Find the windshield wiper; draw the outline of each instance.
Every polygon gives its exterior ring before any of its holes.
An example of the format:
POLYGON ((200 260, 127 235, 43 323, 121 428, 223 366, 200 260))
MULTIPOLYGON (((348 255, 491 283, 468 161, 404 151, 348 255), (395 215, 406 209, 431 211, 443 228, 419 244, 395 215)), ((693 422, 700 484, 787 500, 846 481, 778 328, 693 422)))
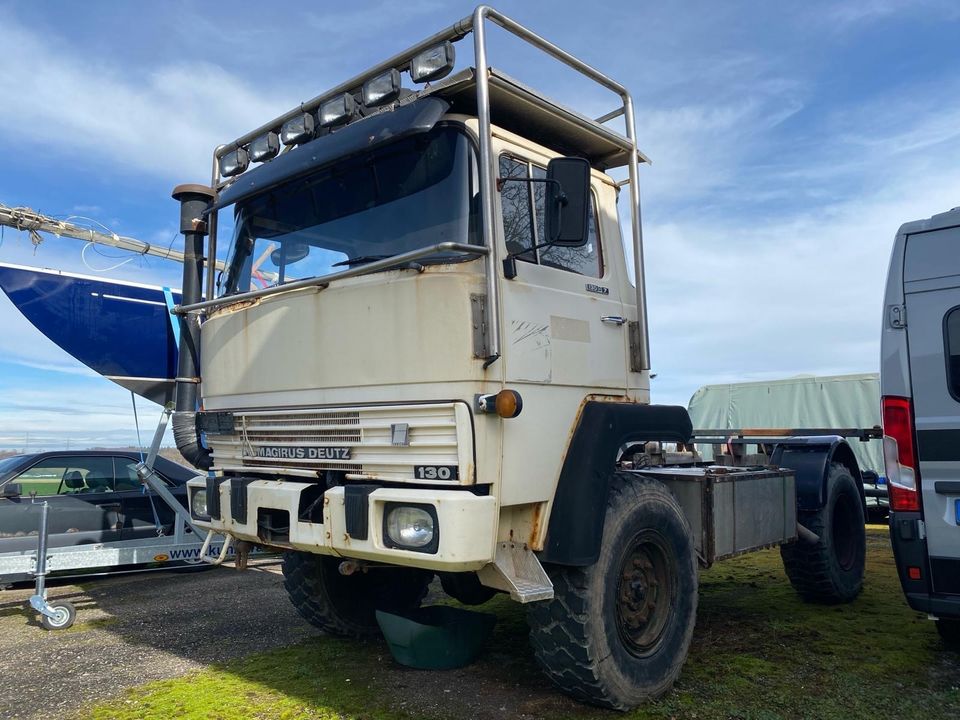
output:
MULTIPOLYGON (((334 263, 330 267, 346 266, 350 266, 372 262, 387 259, 393 256, 389 255, 369 255, 365 256, 359 256, 334 263)), ((413 261, 399 264, 396 267, 413 269, 420 273, 424 270, 424 266, 418 262, 413 261)))

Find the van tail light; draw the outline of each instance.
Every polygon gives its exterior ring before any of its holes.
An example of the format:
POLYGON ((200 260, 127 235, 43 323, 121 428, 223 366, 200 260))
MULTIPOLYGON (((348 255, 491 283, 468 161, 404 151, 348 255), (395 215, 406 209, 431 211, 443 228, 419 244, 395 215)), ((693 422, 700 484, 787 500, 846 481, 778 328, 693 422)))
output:
POLYGON ((891 397, 882 397, 882 408, 884 435, 883 442, 884 459, 889 491, 890 509, 896 511, 920 511, 919 497, 920 477, 916 449, 912 404, 909 398, 891 397))

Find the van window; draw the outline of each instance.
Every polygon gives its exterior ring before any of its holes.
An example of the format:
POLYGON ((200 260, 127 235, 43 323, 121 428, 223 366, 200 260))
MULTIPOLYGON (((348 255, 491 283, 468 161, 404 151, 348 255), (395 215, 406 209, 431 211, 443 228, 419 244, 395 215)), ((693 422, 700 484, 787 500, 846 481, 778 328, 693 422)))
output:
MULTIPOLYGON (((519 260, 593 277, 603 277, 599 238, 594 215, 594 200, 591 192, 588 213, 588 241, 583 247, 575 248, 553 246, 535 249, 534 246, 545 242, 545 203, 546 183, 505 182, 501 191, 501 203, 505 243, 508 252, 515 254, 519 260)), ((546 178, 546 169, 502 154, 499 160, 499 178, 546 178)))
POLYGON ((944 337, 947 365, 947 386, 954 399, 960 401, 960 307, 949 310, 944 319, 944 337))

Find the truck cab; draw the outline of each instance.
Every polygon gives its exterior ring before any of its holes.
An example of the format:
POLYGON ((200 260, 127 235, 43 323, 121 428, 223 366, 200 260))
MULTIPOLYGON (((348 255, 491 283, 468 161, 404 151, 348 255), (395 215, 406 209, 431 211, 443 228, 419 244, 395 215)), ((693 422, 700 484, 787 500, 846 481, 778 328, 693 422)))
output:
POLYGON ((944 640, 960 646, 960 255, 960 207, 930 218, 904 224, 896 234, 886 286, 881 348, 881 384, 884 430, 884 448, 890 495, 890 532, 901 582, 910 606, 933 617, 944 640))

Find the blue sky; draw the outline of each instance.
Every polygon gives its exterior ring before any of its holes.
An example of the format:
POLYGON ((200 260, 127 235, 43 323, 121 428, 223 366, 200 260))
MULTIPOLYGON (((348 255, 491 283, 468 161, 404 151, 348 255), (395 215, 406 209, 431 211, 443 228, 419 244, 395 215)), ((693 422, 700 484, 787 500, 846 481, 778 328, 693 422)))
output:
MULTIPOLYGON (((848 2, 770 2, 595 3, 555 2, 500 2, 497 7, 629 86, 635 98, 641 147, 654 161, 641 172, 655 401, 684 403, 705 382, 877 370, 881 296, 892 238, 899 224, 960 205, 960 5, 953 1, 855 0, 848 2)), ((212 149, 469 13, 472 4, 426 0, 308 4, 270 13, 262 3, 0 2, 0 140, 0 203, 29 206, 57 216, 82 215, 126 235, 161 244, 176 243, 177 208, 168 195, 175 183, 208 181, 212 149)), ((4 297, 0 301, 0 448, 80 446, 126 443, 135 437, 129 395, 87 370, 31 328, 4 297)), ((613 107, 612 99, 493 31, 492 63, 585 112, 598 115, 613 107)), ((26 236, 7 230, 0 244, 0 260, 87 272, 122 260, 87 252, 85 267, 79 242, 49 238, 35 249, 26 236)), ((108 275, 141 282, 179 285, 179 265, 137 257, 108 275)), ((160 408, 141 400, 141 427, 150 435, 160 408)), ((461 67, 470 49, 460 43, 461 67)))

